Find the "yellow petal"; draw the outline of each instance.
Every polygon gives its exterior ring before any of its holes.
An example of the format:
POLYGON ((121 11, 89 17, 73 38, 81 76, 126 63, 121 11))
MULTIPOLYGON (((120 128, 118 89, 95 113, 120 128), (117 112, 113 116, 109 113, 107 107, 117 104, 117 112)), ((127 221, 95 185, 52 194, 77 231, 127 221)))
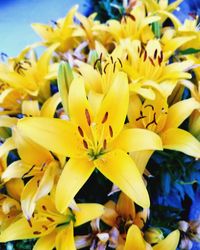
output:
POLYGON ((39 104, 38 101, 34 100, 24 100, 22 103, 22 114, 26 115, 27 116, 40 116, 39 104))
POLYGON ((47 235, 42 237, 39 239, 37 241, 33 248, 33 250, 52 250, 55 246, 55 240, 57 233, 55 229, 54 231, 47 235))
POLYGON ((59 93, 57 93, 55 94, 51 97, 46 100, 41 109, 41 116, 44 117, 51 117, 53 118, 55 114, 56 110, 56 109, 58 105, 61 101, 61 99, 59 93))
POLYGON ((159 136, 155 133, 146 129, 132 128, 134 129, 127 129, 123 130, 113 143, 114 146, 123 150, 127 152, 130 152, 144 150, 162 150, 162 142, 159 136))
POLYGON ((124 218, 126 219, 130 219, 134 220, 135 216, 135 206, 133 201, 126 195, 122 192, 121 193, 118 200, 117 204, 116 209, 119 214, 120 215, 124 218))
POLYGON ((69 225, 68 225, 59 232, 58 233, 56 237, 56 249, 59 250, 65 250, 67 249, 72 250, 76 250, 74 238, 73 225, 72 220, 69 225))
POLYGON ((104 118, 106 113, 108 113, 108 117, 106 123, 107 124, 108 124, 112 127, 113 133, 113 137, 115 137, 120 131, 123 128, 128 109, 129 96, 128 81, 127 76, 126 74, 122 72, 118 72, 107 94, 103 100, 99 112, 97 116, 97 123, 101 125, 103 118, 104 118), (117 108, 117 116, 116 113, 116 106, 117 108))
POLYGON ((197 102, 194 98, 190 98, 190 99, 183 100, 171 106, 168 110, 168 112, 166 124, 164 129, 175 128, 179 127, 184 120, 188 117, 190 116, 194 109, 196 109, 200 108, 200 103, 197 102))
POLYGON ((55 200, 57 210, 61 212, 61 213, 64 212, 69 205, 72 201, 74 197, 87 180, 90 176, 92 173, 94 169, 93 163, 88 161, 87 159, 70 159, 65 166, 57 184, 55 200))
POLYGON ((130 155, 133 159, 137 166, 140 173, 143 174, 145 170, 147 164, 150 158, 154 151, 150 150, 144 150, 146 151, 141 151, 131 152, 130 155))
POLYGON ((88 203, 90 204, 77 204, 79 209, 80 210, 74 210, 73 213, 75 214, 75 218, 76 220, 74 224, 74 226, 79 226, 87 222, 97 218, 101 216, 103 214, 104 210, 104 206, 103 206, 99 204, 94 204, 88 203))
POLYGON ((12 127, 17 124, 18 119, 13 117, 5 116, 1 116, 0 119, 0 127, 12 127))
POLYGON ((140 230, 136 225, 132 225, 129 229, 127 235, 127 237, 125 245, 124 250, 146 250, 146 244, 143 238, 140 230))
POLYGON ((78 136, 78 129, 70 122, 59 119, 53 118, 47 118, 40 117, 36 118, 24 118, 19 121, 17 126, 20 132, 24 135, 30 138, 35 142, 53 152, 66 156, 76 156, 82 153, 83 147, 82 141, 80 140, 80 136, 78 136))
POLYGON ((34 165, 35 164, 41 164, 52 159, 54 159, 53 158, 49 151, 37 144, 24 135, 23 137, 23 133, 19 133, 21 132, 16 128, 17 129, 13 129, 13 138, 15 142, 16 146, 18 150, 18 153, 22 160, 26 163, 34 165))
POLYGON ((10 151, 16 148, 16 146, 12 137, 11 137, 7 139, 6 140, 1 146, 0 149, 0 157, 3 157, 3 155, 9 153, 9 151, 10 151))
POLYGON ((143 207, 149 207, 149 197, 145 186, 141 176, 133 160, 124 151, 120 150, 115 150, 105 154, 102 158, 95 160, 95 165, 99 170, 101 172, 110 180, 120 188, 125 194, 131 198, 134 202, 143 207))
POLYGON ((188 132, 184 130, 176 128, 172 128, 167 130, 161 135, 161 136, 163 143, 163 147, 167 149, 176 150, 184 153, 194 157, 200 158, 200 142, 193 136, 188 132))
POLYGON ((111 201, 108 201, 105 205, 105 210, 102 216, 101 215, 101 220, 105 223, 112 227, 116 225, 117 219, 117 218, 119 215, 116 210, 116 206, 115 202, 114 202, 110 200, 111 201))
POLYGON ((177 248, 180 236, 180 232, 177 230, 174 231, 168 235, 165 239, 159 242, 158 244, 153 247, 153 250, 176 250, 176 248, 177 248))
POLYGON ((19 202, 21 195, 22 191, 24 187, 24 183, 23 180, 19 179, 13 179, 9 181, 6 184, 6 189, 8 194, 16 200, 18 200, 19 202))

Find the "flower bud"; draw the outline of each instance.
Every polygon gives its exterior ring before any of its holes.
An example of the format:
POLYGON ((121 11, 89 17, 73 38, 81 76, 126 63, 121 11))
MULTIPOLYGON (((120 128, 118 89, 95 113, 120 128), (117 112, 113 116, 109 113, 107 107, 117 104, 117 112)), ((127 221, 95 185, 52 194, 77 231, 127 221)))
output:
POLYGON ((162 231, 158 228, 149 228, 149 229, 145 231, 144 236, 145 239, 148 243, 153 244, 157 243, 163 239, 164 239, 164 236, 162 231))
POLYGON ((183 221, 179 221, 178 225, 179 223, 179 229, 184 232, 186 232, 187 231, 189 227, 189 223, 185 221, 181 220, 183 221))

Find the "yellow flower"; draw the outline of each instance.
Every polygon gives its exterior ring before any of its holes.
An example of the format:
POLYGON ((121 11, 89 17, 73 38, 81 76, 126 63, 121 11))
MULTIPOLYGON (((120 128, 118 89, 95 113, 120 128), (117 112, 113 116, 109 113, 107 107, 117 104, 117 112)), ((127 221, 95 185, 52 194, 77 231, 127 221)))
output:
POLYGON ((15 97, 17 91, 17 97, 12 101, 16 100, 16 104, 19 103, 21 98, 17 99, 21 92, 29 95, 33 97, 38 97, 39 100, 42 101, 46 100, 50 95, 50 81, 46 78, 50 72, 50 62, 53 51, 57 48, 58 44, 54 44, 43 52, 39 59, 37 60, 33 52, 28 58, 26 57, 28 52, 30 48, 23 50, 18 57, 10 59, 7 64, 3 65, 3 67, 0 67, 0 80, 9 86, 2 94, 7 96, 9 94, 4 92, 8 89, 12 88, 10 89, 19 90, 14 92, 10 90, 13 96, 15 97))
POLYGON ((152 247, 144 240, 142 234, 140 230, 136 225, 132 225, 129 229, 125 245, 124 250, 164 250, 176 250, 176 249, 178 245, 180 234, 178 230, 176 230, 171 233, 163 240, 162 240, 157 244, 152 247))
POLYGON ((76 44, 74 39, 72 35, 74 31, 75 27, 73 19, 74 19, 75 12, 77 11, 78 6, 74 6, 67 14, 65 18, 62 18, 56 21, 53 21, 54 25, 54 26, 37 23, 32 24, 32 27, 39 35, 44 40, 43 44, 47 46, 56 45, 54 44, 59 44, 59 46, 57 46, 56 51, 61 52, 65 52, 70 49, 74 47, 76 44))
POLYGON ((67 207, 63 213, 59 213, 55 207, 53 200, 48 196, 46 196, 39 200, 36 207, 36 211, 33 218, 28 222, 24 217, 20 218, 15 222, 2 231, 0 237, 0 242, 5 242, 15 240, 31 238, 39 238, 36 243, 33 250, 53 249, 55 246, 57 250, 65 250, 63 249, 75 250, 74 235, 73 228, 81 225, 87 222, 100 216, 103 212, 103 206, 99 204, 77 204, 77 210, 73 210, 68 208, 67 207))
POLYGON ((59 211, 64 211, 79 190, 94 171, 95 167, 120 188, 132 199, 141 206, 145 207, 149 207, 149 198, 144 184, 135 164, 126 152, 153 149, 162 149, 160 138, 155 134, 150 131, 137 129, 138 130, 131 129, 125 130, 128 137, 124 141, 123 132, 124 122, 126 117, 129 99, 128 80, 124 73, 119 72, 116 77, 107 94, 104 98, 98 110, 93 110, 86 96, 83 79, 82 78, 74 79, 70 87, 68 101, 69 99, 69 107, 70 121, 66 121, 58 119, 40 118, 29 118, 21 119, 18 123, 18 129, 34 141, 51 151, 70 158, 65 167, 58 182, 56 193, 56 206, 59 211), (123 142, 129 146, 126 150, 122 150, 116 142, 113 146, 115 139, 120 136, 123 142), (118 107, 118 113, 116 116, 116 107, 118 107))
MULTIPOLYGON (((157 94, 155 100, 146 100, 142 103, 138 96, 131 96, 130 102, 128 116, 130 122, 129 125, 130 127, 139 128, 144 128, 153 132, 159 135, 162 141, 163 148, 167 149, 176 150, 192 156, 199 158, 200 156, 200 143, 188 132, 182 129, 178 128, 185 119, 190 116, 194 109, 199 108, 200 104, 193 98, 188 99, 180 101, 169 107, 165 98, 158 93, 157 94)), ((146 151, 146 157, 144 156, 144 152, 135 153, 131 154, 138 158, 137 161, 141 163, 139 164, 141 173, 143 173, 146 163, 153 151, 146 151)), ((124 145, 124 149, 126 148, 124 145)))
POLYGON ((141 95, 146 98, 151 99, 155 99, 155 94, 152 88, 159 91, 163 96, 168 97, 176 85, 179 80, 191 78, 191 75, 185 71, 189 70, 194 63, 190 60, 179 62, 169 63, 168 58, 163 52, 160 42, 157 40, 150 40, 144 48, 140 41, 136 41, 130 42, 130 41, 126 44, 122 44, 122 46, 128 54, 128 59, 122 62, 123 66, 123 70, 127 73, 129 77, 131 82, 130 87, 130 92, 135 92, 141 95))

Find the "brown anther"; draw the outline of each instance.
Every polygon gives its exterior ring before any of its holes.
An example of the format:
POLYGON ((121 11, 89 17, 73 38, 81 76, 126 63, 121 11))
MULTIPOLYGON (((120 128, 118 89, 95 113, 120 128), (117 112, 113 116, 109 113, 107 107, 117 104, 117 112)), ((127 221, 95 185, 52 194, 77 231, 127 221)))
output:
POLYGON ((27 221, 30 227, 32 227, 32 223, 30 219, 28 220, 27 221))
POLYGON ((161 63, 163 60, 163 51, 161 51, 160 53, 161 63))
POLYGON ((113 68, 113 73, 115 73, 116 63, 118 62, 115 62, 113 68))
POLYGON ((91 124, 91 119, 90 114, 88 110, 89 109, 85 109, 85 114, 87 122, 90 127, 91 124))
POLYGON ((140 54, 140 46, 137 47, 138 54, 140 54))
POLYGON ((142 55, 144 50, 143 49, 142 47, 139 55, 140 59, 142 55))
POLYGON ((40 181, 41 180, 37 180, 37 187, 39 187, 40 181))
POLYGON ((111 126, 109 124, 109 132, 111 137, 113 137, 113 130, 111 126))
POLYGON ((46 211, 47 209, 45 205, 42 205, 42 209, 46 211))
POLYGON ((111 58, 111 62, 113 65, 113 57, 111 55, 110 60, 111 58))
POLYGON ((154 52, 154 61, 156 59, 157 55, 157 48, 154 52))
POLYGON ((54 219, 50 217, 46 217, 49 221, 54 222, 56 221, 54 219))
POLYGON ((88 149, 88 145, 86 141, 84 140, 83 139, 83 144, 86 149, 88 149))
POLYGON ((34 235, 38 235, 42 233, 39 231, 34 231, 33 233, 34 235))
POLYGON ((107 141, 108 140, 104 139, 103 144, 103 149, 105 150, 107 146, 107 141))
POLYGON ((108 66, 110 63, 108 62, 104 67, 103 72, 104 70, 105 75, 106 74, 106 70, 108 66))
POLYGON ((46 230, 48 230, 48 227, 46 225, 42 225, 42 229, 43 228, 46 230))
POLYGON ((43 171, 45 166, 46 166, 46 162, 44 162, 41 167, 40 171, 43 171))
POLYGON ((144 108, 151 107, 154 112, 154 106, 150 104, 146 105, 145 104, 144 108))
POLYGON ((0 202, 1 201, 7 198, 8 197, 3 196, 5 197, 0 198, 0 202))
POLYGON ((147 56, 147 52, 148 51, 144 50, 144 56, 143 60, 145 63, 147 56))
POLYGON ((99 57, 95 62, 93 67, 94 67, 95 70, 96 68, 96 66, 99 61, 101 64, 102 60, 102 52, 100 55, 100 59, 99 57))
POLYGON ((155 66, 155 64, 152 58, 149 56, 148 58, 152 65, 155 66))
POLYGON ((125 13, 124 15, 128 17, 133 21, 137 21, 136 20, 135 16, 129 13, 125 13))
POLYGON ((106 112, 102 120, 102 124, 106 122, 108 118, 108 112, 106 112))
POLYGON ((84 134, 82 129, 79 125, 78 127, 78 131, 81 136, 84 137, 84 134))
POLYGON ((123 67, 122 62, 120 59, 121 58, 117 58, 120 64, 121 68, 123 67))

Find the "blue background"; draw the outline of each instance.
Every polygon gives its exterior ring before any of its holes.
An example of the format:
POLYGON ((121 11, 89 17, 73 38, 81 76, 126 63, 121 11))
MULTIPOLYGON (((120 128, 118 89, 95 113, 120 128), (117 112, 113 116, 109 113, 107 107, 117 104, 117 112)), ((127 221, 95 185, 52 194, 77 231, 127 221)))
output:
POLYGON ((82 0, 33 0, 29 1, 25 0, 0 0, 0 53, 3 52, 11 56, 15 56, 27 45, 35 42, 40 40, 39 36, 32 30, 30 24, 36 22, 46 23, 50 23, 50 20, 56 20, 61 17, 64 17, 69 9, 75 4, 79 4, 79 11, 84 12, 87 8, 86 4, 88 1, 85 2, 82 0))

